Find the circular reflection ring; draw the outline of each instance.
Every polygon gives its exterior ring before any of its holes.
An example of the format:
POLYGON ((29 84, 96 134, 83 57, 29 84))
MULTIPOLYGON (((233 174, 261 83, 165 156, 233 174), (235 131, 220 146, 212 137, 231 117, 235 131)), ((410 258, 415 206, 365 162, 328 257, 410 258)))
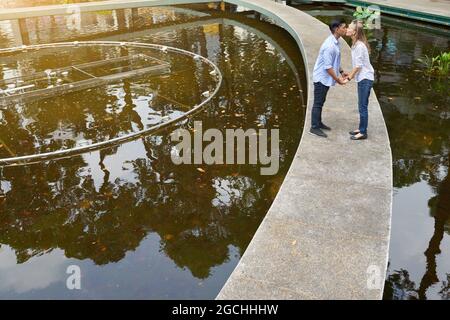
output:
POLYGON ((77 41, 73 42, 69 42, 55 43, 14 47, 4 49, 0 49, 0 54, 28 50, 35 50, 47 48, 63 47, 98 46, 116 46, 132 48, 140 48, 155 49, 165 53, 169 52, 173 52, 189 56, 196 60, 201 60, 212 68, 215 73, 211 73, 216 76, 217 84, 213 92, 198 104, 193 107, 182 115, 164 122, 142 130, 108 140, 68 149, 59 150, 52 152, 29 155, 0 159, 0 166, 11 165, 19 165, 32 162, 36 162, 80 154, 120 144, 149 134, 157 131, 174 124, 188 117, 201 110, 218 92, 222 83, 223 78, 219 68, 207 58, 185 50, 163 45, 132 42, 102 41, 77 41))

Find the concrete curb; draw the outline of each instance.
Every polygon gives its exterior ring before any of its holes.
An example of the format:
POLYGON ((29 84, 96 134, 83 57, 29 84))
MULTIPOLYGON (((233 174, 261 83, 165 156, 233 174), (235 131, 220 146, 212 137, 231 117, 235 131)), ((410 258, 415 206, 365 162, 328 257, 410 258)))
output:
MULTIPOLYGON (((321 139, 307 134, 310 121, 310 113, 313 101, 312 70, 322 42, 329 34, 328 28, 318 20, 298 10, 266 0, 252 1, 234 1, 229 3, 239 4, 262 13, 275 21, 291 33, 299 45, 306 65, 308 84, 307 116, 301 141, 294 159, 277 196, 238 265, 216 299, 381 299, 388 260, 392 205, 392 156, 387 131, 379 104, 373 91, 371 95, 369 110, 371 138, 363 143, 355 143, 349 140, 347 131, 356 127, 358 120, 356 86, 353 82, 347 87, 331 88, 324 111, 324 120, 334 129, 327 139, 321 139)), ((350 49, 342 39, 343 56, 342 62, 345 69, 350 69, 350 49)))
POLYGON ((412 0, 408 1, 396 0, 369 0, 371 1, 363 0, 308 0, 304 2, 300 1, 297 3, 326 3, 342 5, 353 7, 362 6, 360 7, 378 6, 381 12, 385 14, 406 18, 419 21, 447 26, 450 26, 450 7, 449 3, 445 9, 444 4, 440 3, 441 4, 428 0, 412 0))
MULTIPOLYGON (((369 140, 353 142, 349 139, 347 131, 356 127, 358 121, 356 85, 351 83, 344 87, 331 88, 324 110, 324 121, 333 128, 327 140, 307 135, 313 98, 312 70, 322 42, 329 34, 328 28, 318 20, 299 10, 268 0, 229 0, 225 2, 252 9, 268 17, 288 31, 298 44, 304 58, 308 88, 307 116, 301 141, 291 166, 273 203, 236 268, 216 299, 381 299, 388 259, 392 204, 392 160, 389 139, 380 106, 372 91, 369 108, 369 140)), ((116 1, 79 4, 80 12, 138 7, 211 2, 206 0, 138 0, 116 1)), ((0 10, 0 20, 55 14, 67 14, 68 5, 53 6, 22 9, 18 11, 0 10)), ((341 40, 343 50, 342 63, 346 70, 350 69, 350 48, 341 40)))

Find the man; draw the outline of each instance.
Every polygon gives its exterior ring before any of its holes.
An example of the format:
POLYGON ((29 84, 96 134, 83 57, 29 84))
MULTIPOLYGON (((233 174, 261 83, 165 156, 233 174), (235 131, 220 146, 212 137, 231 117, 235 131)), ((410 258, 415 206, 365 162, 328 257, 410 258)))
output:
POLYGON ((332 34, 325 40, 320 49, 318 57, 316 61, 313 73, 314 91, 314 101, 311 118, 311 126, 310 133, 325 138, 328 136, 321 130, 331 130, 331 128, 325 125, 322 121, 322 108, 325 102, 327 93, 330 87, 335 85, 337 81, 338 84, 343 85, 347 82, 346 78, 348 74, 344 72, 340 66, 340 49, 339 38, 346 35, 347 26, 344 20, 337 21, 333 21, 329 26, 330 30, 332 34))

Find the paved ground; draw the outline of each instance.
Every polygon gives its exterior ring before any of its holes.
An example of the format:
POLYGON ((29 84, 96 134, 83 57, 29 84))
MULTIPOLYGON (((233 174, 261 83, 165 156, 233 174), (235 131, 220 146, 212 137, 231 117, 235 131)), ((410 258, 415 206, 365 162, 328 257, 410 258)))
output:
MULTIPOLYGON (((256 10, 269 17, 290 32, 299 45, 307 67, 308 90, 307 117, 303 134, 298 150, 277 196, 238 265, 219 294, 217 299, 380 299, 386 271, 389 247, 392 193, 392 162, 389 140, 382 113, 373 91, 369 107, 370 137, 368 141, 349 141, 348 130, 356 128, 358 120, 356 86, 353 82, 344 87, 335 87, 330 90, 323 116, 325 122, 333 128, 328 139, 321 139, 308 134, 313 93, 311 79, 312 69, 322 41, 329 35, 328 27, 316 19, 296 9, 267 0, 228 0, 228 2, 256 10), (369 279, 378 280, 368 287, 369 279)), ((100 10, 165 4, 170 5, 190 2, 183 0, 120 0, 80 5, 81 11, 100 10)), ((60 14, 67 11, 67 5, 4 12, 0 9, 0 19, 48 14, 60 14)), ((350 69, 350 49, 342 40, 344 69, 350 69)), ((210 0, 195 0, 195 2, 207 2, 210 0)))
POLYGON ((59 15, 72 14, 80 12, 85 12, 107 10, 144 7, 147 6, 160 6, 167 5, 186 4, 194 2, 200 3, 203 2, 211 2, 204 0, 197 0, 193 1, 187 0, 108 0, 106 1, 102 1, 63 5, 55 5, 32 7, 18 8, 4 9, 0 9, 0 21, 41 16, 46 15, 59 15))
POLYGON ((443 25, 450 26, 450 0, 302 0, 297 0, 298 3, 304 2, 307 3, 315 2, 322 3, 322 2, 344 4, 356 7, 362 5, 361 3, 365 3, 368 5, 377 5, 381 7, 381 12, 402 17, 430 23, 434 23, 443 25))
POLYGON ((365 1, 363 0, 361 1, 373 3, 380 5, 388 6, 410 10, 421 12, 429 13, 443 16, 450 17, 450 0, 373 0, 365 1))
MULTIPOLYGON (((348 131, 356 127, 358 118, 356 107, 357 100, 355 84, 331 88, 324 112, 324 119, 333 129, 328 139, 321 139, 306 133, 309 128, 313 92, 310 81, 308 96, 308 109, 305 129, 296 156, 276 198, 237 267, 219 295, 218 299, 379 299, 382 295, 382 288, 368 287, 369 273, 378 270, 383 285, 387 263, 390 228, 392 192, 392 164, 389 140, 380 107, 373 92, 370 104, 370 140, 355 142, 349 140, 348 131)), ((263 12, 285 27, 303 47, 303 55, 306 59, 309 80, 322 41, 330 34, 327 26, 303 12, 265 0, 245 0, 243 5, 263 12)), ((350 69, 350 49, 343 43, 343 66, 350 69)))
MULTIPOLYGON (((388 6, 421 12, 450 17, 450 0, 368 0, 370 1, 362 0, 358 1, 372 3, 380 5, 388 6)), ((344 3, 346 0, 310 0, 316 2, 337 2, 344 3)), ((125 3, 128 1, 118 0, 120 1, 114 0, 110 1, 103 1, 109 3, 117 2, 121 3, 125 3)), ((170 0, 165 1, 169 4, 173 2, 170 0)), ((129 3, 133 4, 134 0, 130 0, 129 3)), ((25 9, 21 12, 25 12, 29 9, 25 9)), ((281 2, 281 0, 276 0, 277 2, 281 2)), ((56 7, 54 6, 46 6, 49 7, 56 7)), ((190 2, 188 1, 181 1, 184 2, 190 2)), ((174 2, 180 2, 179 0, 174 2)), ((201 0, 196 2, 202 2, 201 0)))

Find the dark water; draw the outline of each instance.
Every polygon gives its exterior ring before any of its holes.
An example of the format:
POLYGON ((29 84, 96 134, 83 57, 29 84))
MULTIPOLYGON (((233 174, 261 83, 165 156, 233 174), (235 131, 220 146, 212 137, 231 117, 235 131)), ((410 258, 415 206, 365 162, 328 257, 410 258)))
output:
MULTIPOLYGON (((179 8, 157 8, 84 14, 79 22, 67 21, 67 17, 43 17, 20 21, 22 43, 33 44, 59 41, 104 39, 158 43, 185 49, 205 56, 218 65, 224 76, 224 82, 219 93, 203 111, 181 125, 192 130, 194 120, 202 120, 204 129, 253 128, 280 128, 280 170, 276 176, 261 176, 259 165, 174 165, 170 156, 173 145, 169 136, 171 129, 112 148, 54 161, 24 166, 0 168, 0 298, 214 298, 234 268, 276 195, 298 145, 304 119, 304 72, 300 54, 295 43, 283 30, 252 18, 251 13, 222 13, 205 5, 179 8), (82 275, 82 289, 70 291, 66 288, 67 268, 70 264, 80 266, 82 275)), ((98 141, 141 129, 163 114, 183 113, 184 107, 199 99, 212 80, 189 61, 173 55, 170 60, 174 69, 168 77, 140 77, 50 99, 12 105, 0 111, 1 155, 26 154, 76 145, 81 140, 98 141), (152 89, 160 92, 153 101, 148 94, 152 89)), ((121 52, 87 48, 87 52, 67 50, 39 55, 23 54, 15 58, 0 57, 0 74, 5 78, 33 73, 50 68, 56 68, 71 61, 85 62, 93 57, 88 50, 96 52, 96 58, 115 57, 121 52)), ((0 23, 0 48, 18 45, 19 38, 8 20, 0 23)))
MULTIPOLYGON (((449 164, 450 142, 450 84, 448 80, 430 80, 423 74, 424 67, 416 60, 425 55, 434 56, 441 52, 450 50, 450 29, 414 23, 391 17, 382 16, 381 29, 372 31, 370 35, 371 53, 371 60, 376 73, 374 88, 381 106, 388 129, 393 155, 394 188, 393 213, 388 274, 385 290, 385 299, 450 299, 450 187, 449 164)), ((352 19, 352 9, 333 6, 302 6, 298 7, 327 23, 334 17, 344 17, 349 23, 352 19)))
MULTIPOLYGON (((212 92, 220 85, 215 76, 210 74, 213 70, 212 66, 203 61, 197 61, 190 55, 171 51, 163 53, 158 48, 141 48, 129 46, 100 46, 93 44, 82 44, 77 46, 63 47, 59 46, 22 51, 0 55, 4 63, 2 69, 4 74, 13 74, 24 81, 20 83, 11 79, 6 83, 0 82, 0 86, 16 86, 12 89, 32 88, 21 90, 21 100, 26 99, 27 103, 6 106, 2 112, 3 120, 0 126, 1 158, 38 154, 89 145, 127 135, 179 117, 206 99, 201 93, 212 92), (105 86, 97 87, 98 82, 111 76, 125 75, 129 72, 144 72, 143 76, 133 77, 105 86), (74 91, 79 86, 82 91, 60 95, 51 90, 70 90, 71 85, 74 91), (35 90, 41 91, 44 96, 52 96, 52 99, 39 99, 33 95, 35 90), (59 59, 54 59, 56 52, 59 59), (151 68, 157 68, 154 73, 151 68)), ((13 94, 6 98, 14 98, 13 94)))

